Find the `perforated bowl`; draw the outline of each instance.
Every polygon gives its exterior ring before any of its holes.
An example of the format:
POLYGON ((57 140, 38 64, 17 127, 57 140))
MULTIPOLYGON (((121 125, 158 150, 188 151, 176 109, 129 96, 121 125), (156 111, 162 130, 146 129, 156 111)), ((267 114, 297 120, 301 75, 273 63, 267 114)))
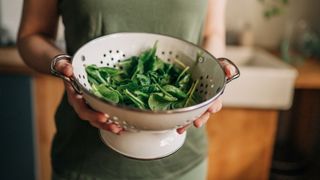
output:
MULTIPOLYGON (((222 94, 227 83, 239 76, 239 70, 231 61, 225 58, 216 58, 205 50, 191 43, 172 37, 164 35, 147 33, 118 33, 107 35, 93 40, 84 45, 77 51, 72 59, 72 64, 74 71, 74 78, 69 78, 64 76, 55 71, 54 67, 52 72, 70 82, 78 92, 83 94, 83 96, 89 105, 95 110, 106 113, 110 116, 110 120, 114 123, 118 124, 129 132, 150 131, 160 131, 173 130, 189 124, 203 114, 217 97, 222 94), (142 52, 152 47, 157 40, 157 56, 168 63, 174 63, 175 58, 181 60, 185 65, 190 66, 191 75, 194 80, 198 79, 199 81, 196 91, 201 97, 201 102, 193 106, 177 109, 165 111, 160 111, 154 112, 150 110, 142 110, 114 104, 104 100, 89 92, 91 88, 88 81, 85 69, 86 65, 94 64, 98 66, 107 66, 117 68, 121 68, 117 64, 121 61, 133 56, 137 56, 142 52), (223 68, 218 61, 225 61, 236 68, 237 72, 233 77, 227 78, 223 68)), ((53 61, 53 68, 55 63, 53 61)))

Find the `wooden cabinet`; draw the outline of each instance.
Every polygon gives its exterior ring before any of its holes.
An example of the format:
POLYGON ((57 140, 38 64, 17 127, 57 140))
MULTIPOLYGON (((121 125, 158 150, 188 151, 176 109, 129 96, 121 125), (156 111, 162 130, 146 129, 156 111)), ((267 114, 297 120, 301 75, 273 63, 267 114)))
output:
POLYGON ((282 177, 293 179, 319 179, 320 173, 319 171, 320 167, 320 157, 319 153, 320 147, 320 87, 320 60, 312 59, 307 59, 304 63, 296 67, 299 74, 295 86, 295 94, 292 107, 288 110, 279 112, 278 130, 276 138, 271 177, 277 178, 282 177))
POLYGON ((38 75, 33 77, 34 87, 34 99, 35 103, 34 105, 36 110, 35 114, 36 124, 36 137, 38 157, 39 176, 39 180, 51 180, 51 158, 50 160, 51 143, 55 132, 54 117, 55 111, 59 103, 63 93, 63 84, 62 80, 55 77, 44 75, 38 75))
POLYGON ((258 180, 268 179, 272 155, 274 140, 276 129, 278 114, 277 110, 263 110, 253 109, 231 108, 223 108, 221 111, 211 116, 207 124, 207 131, 208 131, 210 147, 209 152, 209 163, 208 180, 237 179, 260 179, 258 180))
POLYGON ((0 91, 0 118, 1 122, 0 141, 1 142, 0 149, 0 154, 1 168, 0 179, 4 180, 11 179, 18 180, 31 179, 35 179, 36 175, 35 150, 34 143, 35 145, 33 129, 34 131, 33 122, 33 111, 31 94, 32 92, 32 86, 31 78, 26 75, 9 75, 0 73, 0 82, 1 86, 0 91))

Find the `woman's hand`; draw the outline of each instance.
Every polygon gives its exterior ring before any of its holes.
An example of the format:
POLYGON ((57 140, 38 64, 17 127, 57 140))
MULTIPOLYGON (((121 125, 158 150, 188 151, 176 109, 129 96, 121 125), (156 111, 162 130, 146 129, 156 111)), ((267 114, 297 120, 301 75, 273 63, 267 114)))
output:
MULTIPOLYGON (((206 112, 199 117, 199 118, 194 121, 193 120, 193 125, 197 128, 199 128, 203 126, 208 120, 211 114, 215 113, 221 110, 222 106, 222 102, 221 97, 218 97, 211 105, 206 112)), ((230 78, 234 75, 236 74, 236 70, 234 66, 223 61, 220 61, 220 63, 224 68, 225 73, 228 78, 230 78)), ((177 132, 180 134, 184 133, 189 126, 190 128, 190 125, 186 125, 186 126, 177 129, 177 132)))
MULTIPOLYGON (((204 48, 216 56, 224 56, 225 49, 226 45, 225 34, 226 33, 225 26, 225 10, 226 0, 208 0, 208 10, 206 22, 205 26, 204 39, 204 45, 203 43, 204 48)), ((212 104, 204 114, 193 122, 194 126, 198 128, 202 126, 206 123, 212 113, 218 112, 222 107, 222 101, 220 96, 212 104)), ((235 75, 236 71, 235 67, 222 61, 219 61, 224 68, 227 77, 230 78, 235 75)), ((187 125, 187 126, 177 129, 177 133, 181 134, 191 125, 187 125)))
MULTIPOLYGON (((67 93, 68 99, 69 104, 73 107, 75 111, 78 115, 80 119, 87 121, 93 126, 97 128, 106 130, 112 132, 116 134, 119 134, 123 129, 117 125, 113 123, 109 123, 108 120, 109 116, 106 114, 99 112, 96 111, 92 109, 86 104, 84 99, 82 95, 78 94, 70 84, 64 81, 64 85, 67 93)), ((70 77, 73 75, 73 71, 72 66, 67 60, 61 60, 56 64, 55 69, 58 71, 64 74, 65 76, 70 77)))

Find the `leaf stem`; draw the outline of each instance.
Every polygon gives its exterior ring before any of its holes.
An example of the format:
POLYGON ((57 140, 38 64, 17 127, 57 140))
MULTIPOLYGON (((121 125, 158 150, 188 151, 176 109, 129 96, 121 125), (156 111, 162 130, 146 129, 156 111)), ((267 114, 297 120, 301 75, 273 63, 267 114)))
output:
POLYGON ((186 67, 185 68, 180 74, 178 77, 176 82, 179 82, 183 75, 188 71, 190 67, 188 66, 186 67))
POLYGON ((192 96, 195 90, 195 89, 197 86, 199 82, 199 80, 196 80, 191 87, 188 92, 188 97, 184 105, 184 107, 186 107, 191 99, 192 96))
POLYGON ((124 93, 127 94, 130 99, 134 102, 135 102, 136 106, 137 104, 140 109, 144 109, 144 102, 143 102, 129 91, 128 89, 125 89, 124 93))

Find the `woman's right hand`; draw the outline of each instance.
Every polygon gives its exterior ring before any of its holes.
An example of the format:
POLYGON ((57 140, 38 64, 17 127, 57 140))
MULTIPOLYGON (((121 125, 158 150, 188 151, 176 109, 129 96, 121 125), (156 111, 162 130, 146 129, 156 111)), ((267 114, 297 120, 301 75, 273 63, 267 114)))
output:
MULTIPOLYGON (((80 119, 87 121, 93 126, 97 128, 106 130, 112 132, 116 134, 120 134, 123 129, 117 125, 113 123, 109 123, 108 120, 109 116, 108 115, 94 110, 87 105, 82 95, 78 94, 70 84, 65 81, 64 80, 64 85, 67 93, 68 99, 69 104, 70 104, 78 115, 80 119)), ((73 75, 73 69, 71 64, 66 60, 61 60, 56 64, 55 69, 63 74, 68 77, 72 77, 73 75)))

